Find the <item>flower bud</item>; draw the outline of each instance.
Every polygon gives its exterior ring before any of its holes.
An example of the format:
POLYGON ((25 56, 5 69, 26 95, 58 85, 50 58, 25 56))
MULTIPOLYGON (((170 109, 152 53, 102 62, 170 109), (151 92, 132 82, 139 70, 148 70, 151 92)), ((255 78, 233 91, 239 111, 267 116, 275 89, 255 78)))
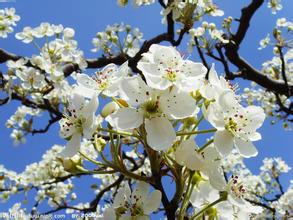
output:
POLYGON ((128 34, 131 30, 131 26, 130 25, 127 25, 126 24, 125 29, 128 34))
POLYGON ((14 75, 14 71, 12 69, 8 69, 7 73, 9 76, 13 76, 14 75))
POLYGON ((75 31, 71 28, 65 28, 63 32, 65 38, 73 38, 75 34, 75 31))
POLYGON ((128 0, 118 0, 117 2, 119 6, 126 6, 128 4, 128 0))
POLYGON ((195 172, 192 178, 192 184, 194 185, 198 185, 203 179, 200 174, 199 172, 195 172))
POLYGON ((107 143, 106 140, 105 140, 101 137, 100 137, 96 139, 94 143, 94 145, 95 149, 99 152, 103 151, 103 150, 107 143))
POLYGON ((196 118, 192 117, 188 117, 188 118, 183 119, 183 124, 185 128, 191 128, 191 126, 196 124, 197 122, 196 118))
POLYGON ((82 166, 82 161, 80 157, 76 156, 75 156, 71 158, 60 158, 61 161, 63 165, 65 171, 69 172, 70 173, 75 173, 79 172, 79 171, 76 166, 78 166, 76 165, 82 166))
POLYGON ((209 26, 209 27, 211 30, 215 30, 216 29, 216 25, 214 23, 210 23, 209 26))
POLYGON ((106 104, 102 110, 101 115, 101 116, 105 118, 109 115, 113 113, 117 110, 118 110, 119 107, 117 103, 113 102, 109 102, 111 103, 106 104))
POLYGON ((273 50, 274 54, 277 55, 279 54, 279 50, 278 47, 274 47, 273 50))
POLYGON ((208 28, 209 25, 208 22, 204 21, 203 23, 202 21, 202 27, 204 28, 208 28))

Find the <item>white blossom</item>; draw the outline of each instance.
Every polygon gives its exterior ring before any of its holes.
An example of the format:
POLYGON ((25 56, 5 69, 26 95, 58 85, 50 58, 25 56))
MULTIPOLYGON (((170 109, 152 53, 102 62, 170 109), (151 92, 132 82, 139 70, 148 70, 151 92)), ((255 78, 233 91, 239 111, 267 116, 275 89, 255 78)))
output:
POLYGON ((152 45, 149 50, 149 52, 143 54, 143 60, 138 62, 138 67, 143 73, 149 86, 155 89, 164 90, 174 85, 181 90, 188 92, 196 90, 199 86, 200 79, 203 79, 207 71, 203 64, 199 63, 195 63, 189 60, 183 60, 180 54, 175 48, 157 45, 152 45))
POLYGON ((169 119, 182 119, 196 114, 197 110, 196 103, 189 94, 179 91, 175 88, 163 92, 154 90, 148 87, 140 77, 128 77, 121 84, 121 97, 131 106, 118 109, 115 113, 110 115, 106 119, 114 128, 121 130, 128 130, 137 128, 144 123, 147 134, 147 142, 154 150, 162 150, 164 151, 171 147, 176 138, 175 131, 169 119))
POLYGON ((45 78, 40 71, 34 68, 30 67, 26 69, 25 69, 22 71, 17 71, 16 73, 17 77, 19 77, 22 82, 21 84, 23 88, 28 90, 33 89, 37 89, 41 88, 44 84, 45 82, 44 80, 45 78))
POLYGON ((5 9, 0 9, 0 38, 7 38, 9 33, 12 33, 14 29, 13 30, 13 26, 16 26, 16 21, 17 23, 20 19, 20 16, 16 15, 15 13, 15 9, 13 8, 3 8, 5 9))
POLYGON ((86 101, 83 97, 77 94, 74 94, 69 104, 68 111, 68 115, 64 115, 60 122, 60 135, 64 138, 68 138, 69 140, 65 149, 59 154, 63 157, 71 157, 75 155, 79 151, 81 143, 81 137, 83 136, 87 138, 91 138, 96 129, 98 121, 95 115, 96 111, 98 107, 98 102, 96 96, 93 96, 90 101, 86 101))
MULTIPOLYGON (((116 216, 122 219, 126 219, 139 218, 149 219, 150 214, 158 209, 160 205, 161 201, 161 193, 159 190, 155 190, 149 194, 149 184, 142 182, 138 182, 136 187, 132 193, 127 183, 118 190, 113 202, 113 209, 115 210, 116 216)), ((112 210, 112 215, 114 214, 112 210)))
POLYGON ((105 67, 100 71, 96 72, 96 74, 92 77, 90 77, 86 74, 78 74, 77 77, 77 82, 78 86, 76 88, 77 92, 78 92, 86 97, 90 97, 95 93, 99 94, 100 92, 104 95, 112 97, 113 96, 117 96, 119 91, 119 87, 121 82, 124 77, 126 77, 129 71, 128 65, 128 61, 119 68, 114 64, 110 64, 105 67))
POLYGON ((245 157, 251 157, 257 155, 257 151, 255 147, 251 142, 261 139, 261 135, 256 131, 262 124, 265 118, 264 112, 262 108, 255 106, 249 106, 245 108, 238 104, 233 98, 234 96, 231 91, 226 91, 219 97, 219 101, 214 103, 210 104, 206 113, 206 118, 217 130, 214 137, 214 141, 216 149, 224 156, 228 155, 232 150, 234 144, 241 155, 245 157))
POLYGON ((198 148, 192 139, 184 140, 177 148, 175 152, 175 159, 179 164, 187 167, 192 170, 201 171, 203 175, 209 179, 211 185, 215 188, 222 191, 225 186, 225 180, 223 174, 223 169, 222 171, 220 156, 214 147, 210 146, 201 152, 197 152, 198 148))

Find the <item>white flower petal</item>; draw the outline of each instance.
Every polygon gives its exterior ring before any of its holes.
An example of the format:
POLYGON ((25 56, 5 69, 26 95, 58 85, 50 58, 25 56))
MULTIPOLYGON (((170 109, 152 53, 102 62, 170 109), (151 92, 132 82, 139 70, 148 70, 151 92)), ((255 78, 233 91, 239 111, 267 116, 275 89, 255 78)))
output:
POLYGON ((97 94, 98 96, 99 92, 98 90, 94 90, 87 88, 83 87, 85 86, 80 85, 76 85, 75 87, 74 85, 73 92, 74 93, 76 93, 85 97, 86 98, 91 98, 92 96, 96 94, 97 94))
POLYGON ((198 187, 193 189, 191 196, 189 200, 194 207, 201 208, 207 203, 209 203, 213 202, 217 199, 219 198, 219 192, 212 187, 208 181, 201 181, 198 185, 198 187))
POLYGON ((235 144, 241 156, 245 157, 246 158, 253 157, 257 156, 258 152, 254 145, 253 145, 251 141, 248 140, 246 141, 239 138, 235 138, 235 144))
POLYGON ((214 161, 219 159, 220 158, 221 158, 219 153, 214 146, 215 145, 210 145, 202 151, 204 153, 204 157, 206 161, 214 161))
POLYGON ((216 131, 214 138, 214 144, 219 153, 223 156, 226 156, 232 151, 233 147, 233 142, 234 138, 228 131, 224 130, 225 131, 216 131))
POLYGON ((144 202, 147 198, 149 191, 149 184, 148 184, 144 182, 140 181, 139 183, 138 181, 136 188, 132 193, 131 200, 132 198, 132 203, 135 203, 137 200, 141 202, 144 202))
POLYGON ((196 150, 198 148, 195 143, 193 139, 192 140, 191 138, 187 140, 183 140, 181 144, 176 148, 175 155, 175 159, 177 163, 188 168, 192 170, 201 170, 204 164, 202 156, 197 153, 196 150))
POLYGON ((173 144, 176 139, 176 134, 173 127, 171 123, 167 118, 163 117, 155 117, 157 118, 147 119, 145 123, 145 127, 147 134, 147 142, 152 149, 159 151, 165 151, 169 149, 173 144))
POLYGON ((118 81, 114 83, 109 85, 104 91, 103 89, 103 94, 109 97, 114 97, 118 95, 119 93, 119 89, 121 81, 118 81))
POLYGON ((75 131, 75 126, 74 128, 73 124, 69 123, 68 119, 64 118, 63 118, 59 121, 60 127, 59 135, 63 138, 67 138, 71 136, 72 136, 75 131))
POLYGON ((139 127, 143 122, 143 115, 135 109, 131 108, 120 108, 114 113, 106 117, 106 121, 108 121, 111 125, 113 127, 119 130, 124 130, 133 129, 139 127))
POLYGON ((213 187, 214 188, 220 191, 224 191, 226 187, 226 182, 225 180, 223 171, 220 165, 214 162, 210 162, 208 165, 208 174, 210 183, 213 187))
POLYGON ((257 132, 254 132, 250 134, 247 134, 247 138, 251 141, 257 141, 261 139, 262 138, 261 134, 257 132))
POLYGON ((94 117, 92 117, 86 121, 85 125, 83 127, 83 133, 84 137, 89 139, 93 137, 93 135, 95 132, 97 128, 99 123, 96 121, 98 121, 98 117, 92 116, 94 117))
POLYGON ((150 48, 149 51, 153 53, 154 61, 154 62, 159 64, 161 63, 166 66, 172 67, 176 65, 176 63, 182 59, 180 53, 173 47, 157 45, 153 44, 150 48))
POLYGON ((235 97, 235 93, 231 90, 227 90, 223 92, 222 92, 220 96, 219 95, 219 99, 218 101, 219 105, 225 110, 227 110, 232 109, 232 108, 237 106, 238 105, 239 105, 235 97))
POLYGON ((123 99, 131 105, 133 106, 137 106, 145 102, 150 95, 151 91, 140 77, 136 76, 134 77, 126 77, 121 83, 121 95, 123 99))
POLYGON ((71 99, 70 98, 69 109, 71 110, 80 111, 83 107, 85 103, 85 100, 83 96, 79 94, 75 93, 73 93, 71 99))
POLYGON ((234 205, 240 208, 241 208, 245 209, 246 203, 244 199, 240 197, 241 198, 237 197, 236 196, 233 192, 230 192, 228 195, 228 201, 234 205))
POLYGON ((103 217, 99 217, 96 219, 101 220, 103 220, 101 219, 106 220, 116 220, 116 217, 115 210, 109 207, 110 208, 106 208, 103 214, 103 217))
POLYGON ((188 78, 195 78, 200 79, 202 78, 203 80, 207 72, 207 68, 201 63, 196 63, 189 60, 185 60, 184 62, 183 60, 181 67, 180 66, 180 71, 188 78))
POLYGON ((147 200, 148 201, 145 201, 143 205, 144 213, 145 215, 149 215, 153 212, 157 210, 160 206, 162 194, 161 193, 159 190, 154 190, 156 191, 153 191, 147 200))
POLYGON ((202 83, 204 84, 200 87, 199 91, 200 93, 203 97, 208 99, 211 100, 215 98, 216 92, 214 88, 210 83, 204 82, 202 83))
POLYGON ((66 146, 60 154, 60 156, 66 158, 70 158, 77 154, 80 148, 81 144, 81 134, 79 133, 75 133, 68 142, 66 146))
POLYGON ((204 117, 211 123, 213 127, 217 128, 219 130, 224 130, 225 126, 224 117, 223 113, 220 108, 217 104, 218 103, 211 103, 208 107, 207 111, 204 105, 202 109, 204 117))
POLYGON ((160 107, 165 114, 172 119, 181 119, 186 118, 191 116, 195 116, 196 113, 198 113, 199 109, 196 105, 195 101, 188 93, 182 92, 175 88, 174 88, 170 91, 172 92, 167 91, 161 96, 160 103, 160 107))
POLYGON ((148 86, 149 86, 155 89, 164 90, 171 86, 173 84, 170 81, 162 77, 161 71, 158 70, 158 68, 157 64, 143 62, 139 62, 138 65, 138 69, 140 69, 143 73, 146 79, 148 86))
MULTIPOLYGON (((83 115, 86 119, 89 118, 91 120, 92 120, 94 115, 97 110, 99 104, 98 99, 96 95, 93 95, 89 102, 86 103, 82 110, 82 117, 83 115)), ((94 121, 87 121, 87 125, 91 125, 93 122, 94 121)))
POLYGON ((245 108, 245 109, 247 116, 246 116, 248 119, 250 123, 247 125, 250 127, 254 130, 258 129, 263 123, 265 119, 265 114, 263 108, 262 108, 258 106, 249 106, 245 108))
POLYGON ((116 74, 118 70, 117 66, 115 65, 117 64, 111 63, 107 65, 100 71, 106 74, 104 75, 109 75, 116 74))
POLYGON ((98 89, 97 82, 93 79, 87 75, 85 74, 77 74, 76 78, 78 85, 80 85, 88 89, 96 90, 98 89))
POLYGON ((114 208, 118 208, 125 205, 125 202, 129 197, 131 193, 129 187, 127 183, 123 186, 119 188, 117 193, 115 197, 113 202, 113 206, 114 208))
POLYGON ((220 82, 219 78, 215 69, 215 67, 214 63, 213 63, 209 71, 208 78, 209 82, 213 85, 217 85, 221 83, 220 82))

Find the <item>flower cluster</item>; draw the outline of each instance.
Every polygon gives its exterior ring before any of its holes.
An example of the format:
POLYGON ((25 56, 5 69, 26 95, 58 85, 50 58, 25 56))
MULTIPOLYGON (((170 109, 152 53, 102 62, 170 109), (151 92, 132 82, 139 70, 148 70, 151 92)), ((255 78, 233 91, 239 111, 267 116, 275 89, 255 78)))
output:
MULTIPOLYGON (((290 85, 293 83, 292 78, 292 58, 291 37, 293 28, 292 23, 285 18, 279 18, 276 22, 275 28, 273 29, 272 34, 268 34, 265 38, 260 41, 260 45, 259 50, 263 49, 269 46, 273 48, 274 55, 272 59, 267 61, 263 62, 261 71, 272 80, 290 85)), ((252 82, 251 88, 245 88, 243 96, 245 102, 250 104, 254 103, 260 105, 265 111, 268 116, 274 116, 274 119, 271 120, 273 124, 279 121, 283 121, 283 127, 286 129, 290 129, 290 124, 288 119, 285 114, 280 111, 280 108, 285 108, 290 109, 290 99, 284 95, 276 94, 266 91, 252 82)))
MULTIPOLYGON (((133 0, 133 4, 136 6, 150 5, 156 2, 154 1, 156 0, 133 0)), ((126 6, 128 4, 128 0, 117 0, 117 3, 121 6, 126 6)))
MULTIPOLYGON (((74 30, 70 28, 65 28, 61 25, 52 25, 48 23, 41 23, 40 26, 33 28, 29 27, 25 27, 22 32, 16 34, 16 38, 25 43, 33 43, 36 47, 39 53, 29 58, 21 58, 15 61, 9 60, 6 64, 8 68, 8 73, 4 77, 5 81, 6 81, 4 89, 9 94, 15 92, 24 97, 29 95, 33 101, 43 106, 46 101, 54 105, 62 104, 66 105, 68 96, 72 88, 66 79, 67 75, 63 73, 65 69, 72 64, 77 66, 81 70, 86 69, 87 63, 83 57, 83 53, 80 49, 79 51, 77 42, 73 39, 75 34, 74 30), (42 47, 38 44, 37 39, 43 42, 40 38, 44 38, 46 43, 42 47)), ((16 112, 6 126, 16 128, 13 130, 12 137, 18 142, 22 142, 25 135, 29 132, 31 132, 32 118, 27 121, 21 120, 20 113, 16 112), (18 122, 18 127, 13 126, 18 122)), ((28 111, 27 113, 23 114, 22 119, 27 114, 34 116, 38 114, 32 114, 28 111)))
POLYGON ((120 97, 128 103, 126 108, 120 108, 113 114, 109 115, 106 119, 113 127, 119 130, 139 129, 140 125, 145 125, 144 128, 146 132, 146 139, 148 143, 153 149, 166 151, 172 146, 176 139, 176 134, 170 120, 182 119, 194 116, 199 111, 195 101, 188 93, 198 86, 206 73, 206 69, 202 64, 193 62, 188 60, 183 60, 179 53, 174 48, 156 45, 152 45, 148 53, 145 53, 142 60, 138 63, 138 67, 143 73, 146 79, 147 84, 138 76, 133 76, 125 79, 121 82, 120 93, 120 97))
POLYGON ((138 182, 136 188, 132 193, 128 184, 126 184, 118 190, 113 202, 113 206, 105 209, 102 219, 116 219, 117 217, 122 219, 137 218, 144 218, 148 219, 148 216, 159 208, 161 200, 161 192, 158 190, 153 191, 150 195, 148 195, 149 191, 149 184, 142 182, 138 182))
MULTIPOLYGON (((209 81, 205 80, 207 69, 200 63, 196 63, 182 57, 178 51, 172 47, 157 45, 152 45, 149 50, 138 63, 138 68, 143 72, 143 77, 133 74, 128 67, 127 62, 119 67, 111 63, 92 77, 82 74, 77 74, 76 78, 77 82, 73 89, 74 93, 70 98, 66 113, 60 123, 60 135, 68 140, 67 146, 60 155, 68 160, 80 151, 81 136, 89 140, 95 139, 96 150, 103 152, 106 145, 101 139, 96 139, 100 132, 106 131, 110 133, 129 136, 141 143, 146 149, 150 148, 168 156, 181 165, 196 173, 198 177, 197 184, 207 179, 215 190, 231 192, 231 201, 237 201, 233 204, 241 208, 250 206, 242 197, 244 190, 233 177, 227 184, 224 178, 221 159, 231 154, 234 146, 243 157, 251 157, 256 155, 257 151, 252 142, 261 139, 260 134, 256 131, 262 124, 265 118, 263 110, 259 107, 253 106, 244 107, 240 105, 240 98, 235 94, 233 86, 222 77, 218 77, 214 67, 209 71, 209 81), (201 132, 196 129, 204 117, 214 128, 201 133, 215 132, 214 138, 209 140, 203 147, 199 148, 194 142, 194 135, 201 132), (102 115, 112 130, 103 127, 102 119, 95 115, 98 106, 97 97, 100 95, 108 97, 114 101, 107 104, 102 111, 102 115), (202 119, 197 118, 201 107, 203 114, 202 119)), ((112 215, 125 216, 148 215, 158 207, 147 208, 144 201, 139 201, 138 196, 132 196, 126 184, 126 188, 120 188, 123 192, 119 190, 114 200, 114 209, 106 208, 104 215, 108 217, 112 215)), ((133 169, 137 165, 135 161, 135 165, 128 168, 133 169)), ((252 211, 253 214, 259 211, 252 211)), ((136 161, 136 156, 132 158, 136 161)), ((147 174, 147 169, 143 172, 147 174)))
POLYGON ((167 15, 171 12, 172 12, 172 17, 174 21, 177 21, 186 25, 191 22, 193 23, 193 22, 198 20, 205 15, 216 16, 223 16, 224 12, 217 7, 218 6, 214 4, 212 0, 208 0, 190 1, 179 0, 169 1, 168 0, 164 3, 168 6, 160 12, 163 16, 163 23, 166 23, 167 19, 167 15))
POLYGON ((0 38, 7 38, 8 34, 13 32, 13 26, 16 26, 16 21, 17 23, 20 19, 20 16, 16 15, 15 13, 15 9, 13 8, 6 8, 0 10, 0 38))
POLYGON ((29 60, 33 67, 27 67, 27 60, 23 59, 18 60, 15 62, 10 60, 7 64, 11 71, 12 79, 19 79, 21 82, 21 87, 25 90, 31 90, 47 94, 46 98, 52 99, 55 98, 61 98, 67 95, 69 87, 69 85, 64 76, 63 70, 67 64, 77 64, 80 69, 84 69, 87 65, 87 64, 83 57, 83 52, 78 49, 77 43, 73 38, 75 34, 74 30, 70 28, 65 28, 61 25, 52 25, 48 23, 42 23, 37 28, 25 27, 23 32, 17 33, 16 38, 23 41, 25 43, 33 42, 39 51, 40 55, 35 55, 29 60), (35 40, 39 38, 43 38, 47 39, 44 46, 40 47, 35 40), (47 90, 49 85, 54 85, 54 90, 47 90), (53 41, 48 41, 48 37, 55 37, 53 41))
MULTIPOLYGON (((21 193, 24 190, 27 194, 33 189, 37 189, 37 193, 35 195, 35 200, 40 204, 46 200, 51 207, 57 207, 65 203, 76 199, 76 195, 73 191, 74 183, 71 179, 72 173, 79 172, 78 165, 82 166, 83 160, 84 159, 77 155, 75 157, 68 159, 61 159, 59 155, 64 150, 63 146, 55 145, 44 154, 40 162, 28 165, 24 171, 20 173, 16 173, 5 169, 6 168, 0 166, 1 181, 0 182, 0 188, 3 192, 1 195, 1 201, 9 200, 10 196, 21 193)), ((83 153, 91 155, 91 157, 96 158, 97 154, 92 144, 86 142, 82 142, 81 149, 83 153)))
MULTIPOLYGON (((287 130, 291 129, 290 123, 288 123, 287 119, 283 117, 283 113, 279 112, 279 107, 276 103, 276 96, 274 93, 266 91, 261 88, 256 87, 254 83, 251 88, 246 87, 244 90, 243 95, 242 93, 243 102, 249 105, 255 104, 261 106, 264 110, 267 116, 271 118, 271 124, 275 124, 279 121, 283 121, 283 128, 287 130)), ((284 96, 280 96, 280 100, 284 105, 285 106, 289 107, 289 100, 284 96)))
POLYGON ((268 5, 268 9, 269 7, 272 11, 272 14, 276 14, 278 10, 279 12, 283 7, 281 3, 281 0, 269 0, 268 3, 267 7, 268 5))
POLYGON ((14 114, 8 119, 6 123, 6 127, 10 128, 14 128, 13 129, 11 136, 14 140, 14 144, 22 143, 25 141, 24 137, 26 132, 27 132, 31 131, 31 127, 33 118, 35 116, 40 116, 41 112, 39 109, 35 109, 29 108, 25 106, 20 106, 14 114))
POLYGON ((117 24, 107 26, 105 31, 97 33, 95 38, 93 38, 92 42, 94 46, 91 52, 98 52, 102 51, 106 55, 110 56, 115 55, 122 53, 126 54, 131 57, 135 55, 138 51, 140 47, 140 45, 143 40, 143 35, 138 28, 132 29, 130 25, 125 25, 123 23, 117 24))
MULTIPOLYGON (((242 183, 246 190, 246 195, 249 200, 253 200, 255 204, 262 203, 275 210, 275 217, 280 218, 284 216, 290 216, 290 213, 292 213, 292 204, 288 198, 292 193, 292 183, 288 188, 286 193, 280 184, 279 179, 281 175, 289 172, 291 168, 280 158, 266 158, 263 160, 263 164, 260 168, 260 172, 259 175, 253 175, 251 171, 247 168, 243 162, 243 158, 236 152, 234 153, 230 155, 223 161, 223 165, 226 173, 232 173, 238 176, 242 181, 242 183)), ((268 210, 263 210, 263 212, 257 214, 256 218, 267 218, 272 214, 266 211, 268 210)))
POLYGON ((281 18, 277 19, 275 27, 273 30, 273 31, 272 35, 275 41, 273 44, 269 33, 267 36, 259 42, 260 46, 258 49, 263 49, 267 47, 269 45, 274 45, 274 53, 277 54, 279 53, 277 46, 286 47, 287 45, 290 49, 290 38, 289 38, 292 34, 293 27, 293 23, 285 18, 281 18))
MULTIPOLYGON (((204 16, 223 16, 224 12, 215 5, 212 0, 165 0, 157 2, 162 6, 163 23, 167 24, 167 31, 143 43, 143 34, 138 30, 122 23, 109 26, 93 38, 93 52, 101 58, 86 60, 76 41, 74 29, 44 22, 36 27, 26 27, 14 36, 21 42, 34 45, 38 52, 30 57, 23 57, 1 50, 1 59, 6 65, 5 73, 0 72, 0 88, 7 96, 0 100, 0 106, 16 99, 22 104, 6 122, 6 126, 13 129, 11 135, 16 143, 24 142, 27 134, 45 133, 54 123, 60 123, 59 135, 67 143, 63 146, 55 145, 45 153, 40 161, 30 164, 21 172, 15 172, 0 166, 0 201, 5 202, 15 195, 24 194, 23 202, 12 205, 8 212, 18 215, 17 219, 30 219, 30 214, 42 214, 43 205, 52 208, 45 213, 57 212, 94 214, 88 219, 151 219, 153 214, 164 211, 168 219, 253 219, 290 218, 293 213, 292 197, 293 193, 293 183, 286 189, 281 185, 280 178, 292 169, 280 157, 265 158, 258 174, 248 169, 245 164, 245 159, 255 157, 258 153, 256 142, 262 138, 259 130, 267 116, 275 116, 286 123, 286 116, 279 108, 291 109, 290 90, 288 97, 257 87, 253 84, 238 96, 237 87, 227 80, 248 73, 227 54, 229 49, 237 53, 245 33, 240 33, 249 22, 251 10, 256 10, 260 5, 253 2, 243 10, 238 31, 234 32, 233 17, 224 18, 220 29, 213 23, 206 22, 204 16), (164 41, 173 45, 180 45, 186 32, 190 35, 187 47, 191 55, 195 46, 203 63, 194 61, 183 55, 176 47, 157 44, 164 41), (79 179, 84 177, 91 183, 89 189, 94 196, 90 202, 77 201, 80 192, 74 189, 84 188, 85 184, 80 185, 79 179), (34 119, 47 111, 49 117, 47 126, 43 129, 35 129, 33 125, 34 119), (224 65, 227 78, 217 74, 214 64, 210 65, 204 56, 210 56, 224 65), (230 62, 239 67, 239 73, 232 73, 229 69, 230 62), (173 196, 169 196, 170 187, 165 187, 168 181, 175 186, 173 196), (35 200, 33 208, 29 210, 30 200, 35 200), (202 21, 200 25, 193 28, 194 22, 202 21), (176 41, 175 33, 180 34, 176 41)), ((275 82, 289 86, 293 83, 292 73, 292 44, 289 38, 292 33, 292 23, 284 18, 279 18, 271 34, 260 42, 260 49, 273 45, 274 58, 263 63, 262 73, 275 82)), ((20 18, 13 9, 0 10, 0 37, 7 37, 20 18)), ((268 5, 274 13, 282 8, 279 0, 268 0, 268 5)), ((134 6, 153 5, 155 0, 132 0, 134 6)), ((130 0, 117 0, 119 6, 126 6, 130 0)))
POLYGON ((193 49, 196 45, 196 38, 199 43, 200 43, 201 47, 206 49, 208 51, 212 51, 216 43, 221 43, 225 44, 229 42, 229 41, 224 38, 224 31, 222 30, 217 29, 216 25, 213 23, 209 23, 204 21, 200 27, 190 29, 189 31, 190 39, 188 43, 188 50, 191 54, 193 50, 193 49))

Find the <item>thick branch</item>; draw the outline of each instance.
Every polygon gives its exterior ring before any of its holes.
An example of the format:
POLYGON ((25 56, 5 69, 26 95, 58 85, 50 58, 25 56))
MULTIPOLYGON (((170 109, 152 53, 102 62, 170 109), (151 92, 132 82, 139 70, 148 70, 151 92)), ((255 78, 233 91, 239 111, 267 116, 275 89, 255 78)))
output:
MULTIPOLYGON (((282 77, 284 81, 287 88, 289 87, 287 78, 286 73, 285 61, 282 49, 282 47, 278 46, 278 50, 280 55, 281 65, 281 71, 282 77)), ((289 96, 291 96, 291 94, 290 90, 288 90, 289 96)))
POLYGON ((271 91, 288 96, 292 95, 293 89, 293 85, 288 86, 284 83, 271 79, 262 73, 257 70, 253 67, 239 55, 238 50, 239 52, 239 47, 245 36, 248 30, 250 22, 254 14, 262 4, 263 4, 264 0, 252 0, 250 4, 242 9, 242 13, 239 21, 239 25, 236 34, 232 35, 231 40, 230 38, 230 43, 224 45, 225 50, 225 54, 229 61, 239 68, 242 73, 236 76, 230 73, 227 77, 229 79, 234 79, 235 77, 239 77, 253 81, 265 88, 271 91))
MULTIPOLYGON (((253 81, 270 91, 272 91, 288 96, 293 93, 293 88, 292 84, 287 87, 285 83, 281 82, 271 79, 267 76, 257 70, 253 67, 245 60, 238 54, 238 46, 237 46, 232 43, 228 43, 230 44, 225 45, 226 52, 225 54, 230 62, 232 63, 239 68, 242 72, 243 73, 236 76, 239 77, 249 80, 253 81)), ((234 74, 232 78, 231 75, 229 79, 234 79, 234 74)))
POLYGON ((17 60, 21 58, 21 56, 16 55, 12 53, 10 53, 0 48, 0 64, 5 62, 9 60, 17 61, 17 60))
POLYGON ((264 2, 264 0, 252 0, 252 1, 248 6, 243 8, 242 11, 241 17, 239 20, 239 24, 238 29, 236 33, 233 37, 233 41, 238 45, 240 45, 246 34, 249 27, 251 18, 258 9, 264 2))

